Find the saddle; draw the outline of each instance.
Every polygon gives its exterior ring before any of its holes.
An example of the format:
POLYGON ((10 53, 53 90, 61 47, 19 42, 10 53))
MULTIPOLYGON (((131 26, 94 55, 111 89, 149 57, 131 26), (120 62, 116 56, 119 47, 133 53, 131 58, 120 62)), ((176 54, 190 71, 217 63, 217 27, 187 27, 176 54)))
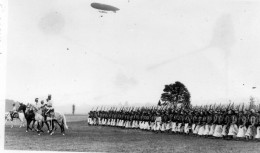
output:
POLYGON ((55 112, 54 114, 54 109, 52 109, 48 110, 48 112, 46 114, 47 117, 54 118, 55 112))

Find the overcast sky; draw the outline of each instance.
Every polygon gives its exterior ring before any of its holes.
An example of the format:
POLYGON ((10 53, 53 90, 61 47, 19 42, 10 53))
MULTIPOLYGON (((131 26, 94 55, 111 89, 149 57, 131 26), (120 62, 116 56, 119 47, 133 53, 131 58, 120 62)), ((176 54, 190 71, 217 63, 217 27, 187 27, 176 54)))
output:
POLYGON ((252 96, 259 97, 260 93, 260 16, 260 2, 255 1, 235 0, 217 1, 171 0, 76 0, 10 0, 8 8, 8 42, 6 74, 6 98, 12 99, 24 102, 33 102, 35 97, 46 97, 51 93, 56 106, 75 104, 79 107, 85 105, 98 105, 123 103, 127 100, 129 104, 140 103, 152 103, 157 104, 165 84, 173 83, 179 81, 185 84, 191 94, 191 100, 193 104, 205 103, 210 101, 225 102, 229 99, 233 101, 240 102, 252 96), (103 3, 115 6, 121 10, 115 12, 101 13, 89 5, 93 2, 103 3))

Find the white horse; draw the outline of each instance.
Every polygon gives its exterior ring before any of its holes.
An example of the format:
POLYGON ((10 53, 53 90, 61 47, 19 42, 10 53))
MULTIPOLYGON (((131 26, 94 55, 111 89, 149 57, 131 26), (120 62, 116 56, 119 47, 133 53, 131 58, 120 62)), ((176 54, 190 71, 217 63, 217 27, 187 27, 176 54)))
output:
MULTIPOLYGON (((40 123, 41 123, 43 127, 43 122, 47 122, 46 123, 47 124, 49 123, 47 123, 49 120, 50 122, 51 131, 50 135, 53 135, 56 128, 55 124, 58 124, 59 125, 61 129, 61 132, 64 136, 65 134, 65 132, 64 125, 67 130, 68 128, 66 121, 66 118, 64 114, 60 112, 54 111, 56 112, 52 112, 52 116, 54 117, 50 118, 52 117, 48 117, 44 118, 46 110, 38 109, 32 105, 31 106, 31 107, 33 110, 35 114, 35 120, 37 124, 40 123)), ((40 133, 37 134, 40 135, 40 133)))
MULTIPOLYGON (((51 118, 52 120, 51 119, 52 126, 52 128, 55 122, 59 125, 61 129, 61 133, 64 135, 65 135, 65 131, 64 126, 67 130, 68 128, 66 121, 66 118, 64 114, 65 113, 58 112, 60 111, 54 111, 52 115, 53 115, 53 118, 51 118)), ((54 130, 53 129, 50 135, 53 135, 54 134, 54 130)))
POLYGON ((24 127, 25 127, 25 120, 26 122, 25 118, 24 113, 20 112, 16 112, 18 113, 13 116, 13 121, 10 113, 11 112, 6 112, 5 115, 5 125, 7 122, 8 121, 12 122, 11 123, 11 128, 15 127, 14 126, 13 122, 14 124, 14 119, 19 120, 21 122, 19 128, 24 127))

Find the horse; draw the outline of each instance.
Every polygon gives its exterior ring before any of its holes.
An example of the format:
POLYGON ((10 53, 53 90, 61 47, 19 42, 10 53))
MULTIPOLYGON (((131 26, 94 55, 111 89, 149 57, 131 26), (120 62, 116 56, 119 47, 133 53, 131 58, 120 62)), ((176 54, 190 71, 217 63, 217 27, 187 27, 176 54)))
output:
MULTIPOLYGON (((58 124, 61 130, 62 135, 65 135, 65 128, 68 129, 67 123, 66 122, 66 118, 64 114, 60 112, 56 111, 52 111, 54 112, 50 112, 50 116, 52 117, 44 116, 48 118, 46 119, 51 121, 51 131, 50 135, 53 135, 54 133, 54 128, 57 128, 53 125, 56 123, 58 124)), ((46 115, 47 109, 45 109, 47 108, 43 109, 43 114, 46 115)))
POLYGON ((31 110, 34 114, 34 120, 33 124, 34 126, 36 122, 38 126, 37 126, 36 130, 38 133, 39 136, 41 131, 42 132, 43 132, 42 128, 44 125, 45 124, 47 125, 48 131, 46 132, 50 133, 51 130, 50 130, 49 126, 48 121, 50 121, 50 118, 49 120, 45 120, 47 119, 43 116, 42 112, 42 108, 38 109, 34 106, 30 104, 28 104, 27 109, 31 110), (40 125, 41 123, 41 127, 40 125))
POLYGON ((27 125, 26 132, 28 132, 28 130, 32 130, 32 128, 35 130, 36 130, 33 125, 34 125, 35 121, 35 115, 31 109, 29 109, 29 104, 28 106, 22 103, 20 103, 20 105, 18 109, 18 111, 22 111, 24 115, 27 122, 27 125), (31 129, 30 126, 31 122, 33 122, 32 127, 31 129))
POLYGON ((61 120, 65 118, 65 122, 66 120, 65 116, 60 117, 60 115, 59 114, 55 116, 54 114, 54 116, 55 118, 53 118, 46 116, 46 113, 47 109, 45 107, 37 108, 35 106, 31 105, 29 105, 30 109, 34 112, 35 116, 35 121, 37 124, 41 124, 41 126, 38 126, 37 131, 39 136, 41 131, 42 132, 44 132, 40 129, 43 127, 44 123, 47 125, 48 129, 48 133, 50 133, 50 135, 53 135, 55 130, 57 129, 55 125, 54 125, 55 123, 59 125, 61 129, 61 133, 64 135, 65 135, 64 132, 65 131, 62 123, 63 123, 64 120, 61 120), (50 130, 49 125, 49 123, 51 128, 50 130))
POLYGON ((44 117, 45 121, 45 122, 49 123, 49 125, 51 129, 50 130, 50 135, 52 131, 57 129, 58 128, 54 125, 58 124, 60 127, 61 129, 61 125, 57 122, 58 121, 53 118, 51 118, 51 116, 46 114, 46 112, 49 110, 45 107, 43 107, 41 111, 42 111, 42 116, 44 117))
POLYGON ((25 126, 25 117, 23 113, 22 112, 18 112, 12 115, 11 116, 11 112, 6 112, 5 117, 5 123, 7 123, 7 121, 11 121, 11 127, 12 129, 14 125, 13 124, 14 119, 18 119, 21 123, 19 127, 20 128, 25 126))

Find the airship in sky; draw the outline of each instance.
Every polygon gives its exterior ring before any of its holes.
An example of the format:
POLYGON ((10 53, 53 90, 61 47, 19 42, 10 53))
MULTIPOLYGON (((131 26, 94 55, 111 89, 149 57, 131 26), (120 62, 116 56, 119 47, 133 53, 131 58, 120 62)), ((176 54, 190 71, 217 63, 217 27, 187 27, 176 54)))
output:
POLYGON ((95 8, 96 9, 101 10, 102 13, 106 13, 106 11, 111 11, 115 13, 116 13, 116 11, 120 10, 120 9, 113 6, 99 3, 91 3, 91 7, 95 8))

